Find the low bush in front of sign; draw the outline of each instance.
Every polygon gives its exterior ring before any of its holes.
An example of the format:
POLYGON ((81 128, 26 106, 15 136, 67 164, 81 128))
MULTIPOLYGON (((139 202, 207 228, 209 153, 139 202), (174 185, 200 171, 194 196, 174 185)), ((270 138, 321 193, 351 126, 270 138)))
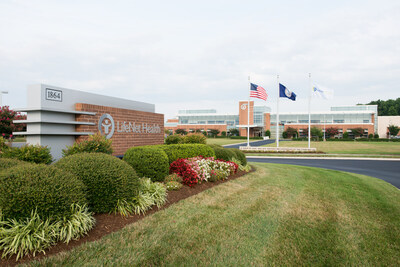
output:
POLYGON ((62 150, 63 156, 66 156, 79 153, 88 152, 88 153, 92 152, 96 152, 109 154, 111 155, 113 151, 112 146, 112 140, 110 139, 106 139, 106 137, 101 135, 102 134, 97 134, 93 135, 89 135, 88 139, 78 143, 76 142, 71 146, 67 146, 67 148, 62 150))
POLYGON ((159 182, 164 180, 165 176, 167 176, 169 171, 169 163, 167 154, 159 147, 149 146, 142 146, 138 147, 133 147, 127 150, 123 158, 128 164, 132 166, 140 177, 146 177, 150 178, 154 182, 159 181, 159 182))
POLYGON ((81 153, 65 157, 59 160, 55 165, 57 167, 75 174, 86 186, 87 198, 89 202, 89 208, 96 213, 102 213, 111 212, 115 210, 119 202, 123 201, 130 202, 133 198, 137 196, 139 188, 139 181, 138 176, 133 168, 128 163, 110 155, 102 153, 81 153))
POLYGON ((19 148, 15 147, 9 148, 11 147, 8 147, 4 149, 2 149, 1 157, 6 158, 13 158, 29 162, 38 163, 48 164, 52 163, 52 157, 50 151, 50 150, 47 146, 33 145, 26 145, 19 148))

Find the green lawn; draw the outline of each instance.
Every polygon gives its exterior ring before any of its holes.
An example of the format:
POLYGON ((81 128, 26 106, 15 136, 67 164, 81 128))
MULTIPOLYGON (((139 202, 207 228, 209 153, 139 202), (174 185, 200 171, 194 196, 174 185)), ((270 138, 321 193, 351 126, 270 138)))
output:
MULTIPOLYGON (((238 139, 220 138, 207 138, 207 144, 227 145, 229 144, 246 143, 247 143, 247 139, 238 139)), ((250 142, 254 141, 256 140, 250 140, 250 142)))
POLYGON ((30 264, 34 266, 101 266, 105 265, 124 266, 257 266, 265 265, 296 266, 300 265, 315 266, 349 265, 358 266, 400 266, 400 193, 398 189, 383 181, 366 176, 315 168, 273 164, 256 164, 257 171, 240 178, 218 186, 182 201, 171 206, 98 241, 85 244, 70 251, 30 264))
MULTIPOLYGON (((346 141, 342 142, 330 141, 325 142, 321 141, 319 142, 311 142, 311 147, 317 148, 317 151, 321 151, 326 153, 337 154, 378 154, 383 155, 394 154, 400 155, 400 142, 352 142, 346 141)), ((308 141, 284 141, 280 143, 280 147, 308 147, 308 141)), ((264 145, 270 147, 275 147, 276 143, 264 145)))

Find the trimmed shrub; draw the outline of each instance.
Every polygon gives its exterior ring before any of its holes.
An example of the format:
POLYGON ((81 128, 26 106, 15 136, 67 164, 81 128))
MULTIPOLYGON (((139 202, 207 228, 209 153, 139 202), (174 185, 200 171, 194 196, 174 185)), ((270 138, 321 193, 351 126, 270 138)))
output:
POLYGON ((206 144, 207 140, 207 139, 204 135, 200 134, 189 134, 183 138, 183 143, 188 144, 206 144))
POLYGON ((170 164, 176 160, 179 159, 184 158, 188 158, 200 156, 207 157, 215 157, 215 154, 213 150, 210 146, 201 144, 178 144, 174 145, 166 145, 156 146, 164 150, 168 157, 169 163, 170 164))
POLYGON ((242 166, 246 166, 247 164, 247 160, 245 154, 243 152, 236 148, 225 148, 227 149, 233 152, 234 152, 235 156, 235 158, 239 160, 239 161, 242 166))
POLYGON ((374 138, 377 139, 379 139, 379 134, 374 134, 374 138))
POLYGON ((106 138, 100 134, 96 134, 94 135, 89 135, 88 139, 78 143, 76 142, 71 146, 67 146, 67 149, 62 150, 63 156, 66 156, 79 153, 88 152, 88 153, 92 152, 96 152, 109 154, 111 155, 113 151, 112 146, 112 140, 106 138))
POLYGON ((5 149, 3 152, 2 157, 7 158, 13 158, 29 162, 37 163, 50 164, 52 161, 52 157, 50 153, 50 149, 46 146, 34 145, 26 145, 19 148, 13 147, 15 148, 5 149))
POLYGON ((168 136, 165 140, 165 144, 169 145, 172 144, 179 144, 183 143, 183 136, 179 134, 176 134, 168 136))
POLYGON ((32 164, 24 161, 21 161, 17 159, 7 158, 0 158, 0 171, 2 171, 16 166, 20 167, 19 166, 29 165, 32 164))
POLYGON ((40 165, 32 165, 27 165, 9 169, 0 173, 0 208, 3 215, 4 219, 14 219, 18 220, 30 217, 31 213, 36 210, 38 215, 43 219, 47 219, 56 220, 64 217, 68 218, 71 214, 71 204, 77 204, 82 205, 86 203, 84 184, 79 180, 70 172, 64 171, 52 166, 40 165))
POLYGON ((163 181, 165 177, 169 172, 169 163, 167 154, 161 149, 157 147, 149 146, 142 146, 140 147, 133 147, 127 150, 123 158, 124 162, 125 161, 135 169, 137 173, 140 177, 149 177, 153 181, 163 181))
POLYGON ((231 150, 218 145, 210 145, 210 147, 214 150, 215 154, 215 158, 217 159, 221 159, 227 161, 231 161, 232 159, 232 158, 236 157, 236 153, 231 150))
POLYGON ((80 153, 65 157, 59 160, 55 165, 57 167, 75 174, 87 187, 86 191, 90 209, 95 212, 100 213, 111 212, 115 210, 119 201, 129 201, 138 194, 139 181, 136 172, 128 163, 110 155, 102 153, 80 153))

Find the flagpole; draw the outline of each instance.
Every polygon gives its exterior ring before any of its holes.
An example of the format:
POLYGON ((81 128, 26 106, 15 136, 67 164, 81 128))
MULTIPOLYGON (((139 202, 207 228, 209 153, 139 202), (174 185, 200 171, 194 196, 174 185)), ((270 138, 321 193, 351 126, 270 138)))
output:
POLYGON ((326 141, 326 133, 325 135, 326 131, 326 126, 325 128, 326 123, 325 114, 324 115, 324 140, 322 141, 326 141))
POLYGON ((279 80, 279 75, 277 75, 278 92, 277 99, 277 106, 276 123, 276 140, 277 148, 279 148, 279 99, 280 95, 279 80))
POLYGON ((249 87, 249 91, 248 106, 248 112, 247 129, 247 147, 249 147, 249 137, 250 123, 249 119, 250 117, 249 113, 250 115, 250 93, 251 87, 250 76, 248 76, 249 87))
POLYGON ((309 80, 310 90, 309 94, 308 111, 309 114, 308 119, 308 148, 310 148, 311 131, 311 116, 310 112, 311 100, 311 89, 312 91, 311 84, 311 73, 309 73, 309 80))

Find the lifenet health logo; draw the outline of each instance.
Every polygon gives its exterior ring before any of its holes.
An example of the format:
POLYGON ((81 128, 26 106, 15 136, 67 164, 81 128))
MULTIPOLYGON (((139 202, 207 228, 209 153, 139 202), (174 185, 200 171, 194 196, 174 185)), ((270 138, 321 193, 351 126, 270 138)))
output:
POLYGON ((113 135, 115 130, 115 124, 113 119, 111 115, 109 114, 103 114, 100 118, 98 124, 98 129, 102 135, 105 135, 106 139, 110 139, 113 135))

